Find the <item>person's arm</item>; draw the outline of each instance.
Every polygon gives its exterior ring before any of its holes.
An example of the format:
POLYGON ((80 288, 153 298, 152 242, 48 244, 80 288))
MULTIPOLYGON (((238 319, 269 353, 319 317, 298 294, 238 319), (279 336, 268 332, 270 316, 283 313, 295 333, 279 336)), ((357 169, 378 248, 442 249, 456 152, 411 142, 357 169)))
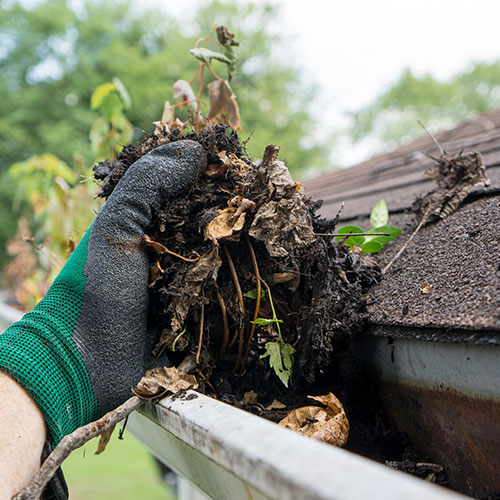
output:
MULTIPOLYGON (((183 140, 158 147, 145 155, 129 168, 41 302, 34 309, 0 335, 0 370, 9 375, 29 393, 42 413, 47 427, 47 436, 52 449, 66 435, 118 406, 131 396, 131 391, 152 363, 152 349, 157 341, 155 328, 148 328, 149 266, 144 236, 165 200, 180 196, 193 185, 199 173, 206 165, 206 154, 201 145, 192 141, 183 140)), ((10 461, 11 451, 0 439, 0 463, 10 461)), ((11 396, 0 403, 7 413, 15 398, 11 396)), ((34 443, 20 439, 20 447, 33 450, 34 443)), ((0 420, 6 435, 13 432, 0 420)), ((21 434, 27 439, 35 438, 38 447, 38 437, 21 434)), ((5 494, 0 481, 0 497, 5 494)))
POLYGON ((10 500, 14 494, 27 485, 40 467, 41 456, 44 445, 47 439, 47 432, 44 417, 33 398, 12 378, 0 371, 0 500, 10 500))

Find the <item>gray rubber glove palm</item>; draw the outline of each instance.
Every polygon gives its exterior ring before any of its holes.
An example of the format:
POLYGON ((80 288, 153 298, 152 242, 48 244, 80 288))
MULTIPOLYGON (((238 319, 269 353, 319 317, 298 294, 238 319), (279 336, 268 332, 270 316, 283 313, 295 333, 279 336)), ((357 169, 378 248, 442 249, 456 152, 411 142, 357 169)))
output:
POLYGON ((179 141, 154 149, 131 166, 119 183, 42 301, 34 309, 0 336, 0 368, 18 380, 33 396, 45 416, 53 445, 74 429, 97 418, 130 397, 131 391, 144 373, 146 359, 150 357, 153 341, 147 333, 149 265, 144 244, 144 234, 163 200, 176 197, 190 188, 206 164, 205 152, 199 144, 191 141, 179 141))

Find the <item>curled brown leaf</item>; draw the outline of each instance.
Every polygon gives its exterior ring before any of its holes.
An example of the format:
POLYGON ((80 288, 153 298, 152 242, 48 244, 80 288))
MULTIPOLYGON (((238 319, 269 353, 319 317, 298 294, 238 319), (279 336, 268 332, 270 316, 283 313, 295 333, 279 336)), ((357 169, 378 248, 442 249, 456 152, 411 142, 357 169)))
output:
POLYGON ((195 389, 199 386, 194 375, 189 375, 182 371, 174 367, 157 367, 146 372, 146 373, 133 390, 134 394, 140 397, 147 399, 164 395, 168 393, 174 394, 182 390, 195 389))
POLYGON ((241 122, 238 105, 236 101, 236 98, 227 80, 216 80, 208 84, 208 87, 210 103, 210 109, 207 117, 209 120, 216 119, 221 122, 226 121, 231 128, 241 131, 241 122), (222 120, 218 119, 220 114, 223 118, 222 120))
POLYGON ((323 406, 309 406, 303 407, 293 410, 283 419, 279 423, 280 426, 290 429, 322 442, 334 445, 339 447, 345 445, 347 441, 349 430, 349 423, 342 404, 332 393, 320 396, 309 396, 309 398, 320 402, 323 406))

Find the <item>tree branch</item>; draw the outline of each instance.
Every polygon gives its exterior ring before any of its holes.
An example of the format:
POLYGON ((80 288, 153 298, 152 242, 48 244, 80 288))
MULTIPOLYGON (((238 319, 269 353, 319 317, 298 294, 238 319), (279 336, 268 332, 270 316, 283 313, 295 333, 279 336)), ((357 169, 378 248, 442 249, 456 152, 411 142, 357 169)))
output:
POLYGON ((131 413, 142 405, 146 401, 137 396, 133 396, 120 406, 109 412, 99 419, 77 429, 70 434, 66 435, 47 458, 28 486, 24 488, 13 497, 13 500, 37 500, 50 480, 66 458, 70 455, 72 451, 80 447, 93 438, 106 431, 125 418, 131 413))

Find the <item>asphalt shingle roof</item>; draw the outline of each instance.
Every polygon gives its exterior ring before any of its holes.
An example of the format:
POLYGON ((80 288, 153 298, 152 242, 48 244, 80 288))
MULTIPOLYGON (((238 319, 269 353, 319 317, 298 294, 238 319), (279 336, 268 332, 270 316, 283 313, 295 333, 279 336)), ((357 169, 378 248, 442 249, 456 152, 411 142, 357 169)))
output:
MULTIPOLYGON (((369 312, 373 325, 410 329, 416 337, 429 328, 430 336, 449 329, 468 331, 472 340, 497 338, 500 327, 500 111, 494 111, 480 116, 453 129, 436 135, 438 140, 447 153, 456 153, 461 150, 478 151, 482 153, 491 184, 488 188, 474 188, 459 210, 444 220, 425 226, 389 270, 382 281, 371 290, 369 312)), ((330 217, 335 216, 343 200, 345 205, 340 225, 354 224, 369 228, 369 213, 379 199, 385 198, 390 212, 390 223, 403 228, 403 234, 387 246, 379 257, 383 266, 396 253, 412 232, 414 215, 408 212, 417 195, 423 195, 434 187, 434 182, 422 175, 434 162, 423 153, 440 156, 430 138, 425 137, 389 153, 378 156, 348 169, 335 171, 304 183, 307 195, 325 200, 320 214, 330 217)))

